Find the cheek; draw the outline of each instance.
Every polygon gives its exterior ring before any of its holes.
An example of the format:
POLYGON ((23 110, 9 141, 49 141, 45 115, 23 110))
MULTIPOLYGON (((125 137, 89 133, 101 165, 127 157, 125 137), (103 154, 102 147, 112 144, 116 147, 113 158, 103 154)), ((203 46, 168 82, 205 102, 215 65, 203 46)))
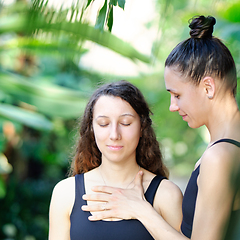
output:
POLYGON ((125 135, 125 136, 129 143, 133 144, 138 145, 139 140, 140 138, 141 132, 140 130, 132 129, 132 131, 127 131, 125 135))
POLYGON ((94 135, 95 140, 97 145, 101 144, 101 140, 102 142, 106 137, 107 134, 105 129, 105 132, 104 129, 105 128, 93 127, 94 135))
POLYGON ((194 96, 190 95, 186 96, 183 97, 179 99, 181 100, 178 100, 178 107, 184 111, 188 111, 195 108, 195 106, 196 98, 194 96))

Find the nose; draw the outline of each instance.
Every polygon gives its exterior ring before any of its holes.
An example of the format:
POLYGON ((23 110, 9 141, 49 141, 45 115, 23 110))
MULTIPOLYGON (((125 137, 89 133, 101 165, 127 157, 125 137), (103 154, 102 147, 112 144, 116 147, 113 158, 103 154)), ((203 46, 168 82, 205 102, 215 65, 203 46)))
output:
POLYGON ((110 139, 113 140, 118 140, 122 137, 121 136, 120 130, 118 124, 112 124, 110 131, 110 139))
POLYGON ((179 111, 179 107, 177 103, 177 99, 173 96, 171 96, 171 100, 169 110, 172 112, 179 111))

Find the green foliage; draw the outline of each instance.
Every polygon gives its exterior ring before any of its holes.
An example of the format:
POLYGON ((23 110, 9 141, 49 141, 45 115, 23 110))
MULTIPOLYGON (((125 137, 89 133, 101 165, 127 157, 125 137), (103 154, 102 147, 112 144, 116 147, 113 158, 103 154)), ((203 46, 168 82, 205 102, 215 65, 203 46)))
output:
POLYGON ((111 32, 113 24, 113 5, 110 5, 109 8, 109 15, 107 25, 110 32, 111 32))
POLYGON ((223 3, 219 8, 219 12, 222 16, 225 19, 231 22, 236 23, 240 23, 240 13, 239 15, 240 9, 240 3, 239 1, 235 1, 227 5, 227 6, 223 3))
MULTIPOLYGON (((2 178, 0 178, 0 198, 2 198, 6 196, 6 187, 4 182, 2 178)), ((0 170, 2 170, 1 168, 0 170)))
MULTIPOLYGON (((79 60, 88 50, 82 46, 86 40, 96 43, 132 60, 150 63, 151 59, 135 49, 129 44, 111 34, 114 23, 114 8, 119 7, 124 10, 125 6, 125 0, 105 0, 96 17, 96 26, 92 26, 84 17, 84 13, 96 2, 89 0, 79 7, 79 3, 68 9, 61 8, 58 10, 48 7, 48 1, 40 0, 33 0, 29 6, 21 1, 7 8, 3 7, 0 13, 0 129, 0 183, 0 239, 47 239, 48 227, 48 209, 53 186, 59 181, 67 176, 69 164, 74 147, 76 135, 76 119, 80 117, 82 113, 88 98, 99 82, 112 81, 112 77, 101 74, 95 74, 78 66, 79 60)), ((126 79, 140 88, 146 97, 154 114, 152 118, 158 139, 161 143, 167 165, 171 168, 174 173, 188 175, 197 159, 201 154, 206 146, 205 142, 206 132, 204 128, 198 130, 189 128, 185 122, 176 114, 170 113, 168 109, 170 98, 169 93, 165 89, 163 77, 163 68, 165 59, 174 46, 180 41, 188 37, 187 21, 194 15, 199 14, 214 15, 217 19, 217 24, 215 30, 216 35, 225 41, 232 53, 239 69, 240 63, 240 43, 238 13, 238 3, 227 3, 220 1, 195 1, 161 0, 155 9, 159 13, 159 36, 156 40, 152 49, 155 63, 154 68, 158 70, 153 74, 126 79)), ((153 26, 157 24, 151 22, 148 26, 153 26)), ((237 99, 240 105, 240 98, 238 93, 237 99)), ((118 76, 113 78, 118 81, 118 76)))
MULTIPOLYGON (((99 29, 102 33, 103 32, 105 23, 107 23, 108 30, 111 32, 113 25, 113 7, 118 5, 118 6, 124 10, 125 2, 125 0, 105 0, 103 5, 98 14, 95 26, 95 28, 99 29)), ((91 2, 91 0, 88 0, 87 7, 88 7, 91 2)))
MULTIPOLYGON (((86 8, 90 8, 94 1, 88 1, 82 10, 79 4, 68 9, 61 8, 57 10, 48 7, 48 1, 42 0, 34 0, 29 5, 23 1, 19 1, 8 7, 2 7, 0 14, 0 36, 1 40, 0 53, 0 163, 0 239, 46 239, 48 232, 48 210, 51 193, 54 185, 66 176, 73 146, 75 142, 75 121, 82 113, 90 93, 102 77, 80 68, 78 64, 80 57, 88 51, 82 47, 85 41, 91 41, 105 47, 133 60, 138 60, 146 62, 151 61, 148 57, 135 50, 131 45, 114 36, 109 32, 105 32, 102 26, 98 29, 88 23, 83 17, 86 8)), ((106 3, 111 11, 104 16, 108 19, 108 27, 111 31, 113 24, 113 5, 123 8, 125 1, 118 1, 116 5, 111 1, 106 3)), ((102 23, 107 22, 103 18, 102 23)))
POLYGON ((90 5, 93 0, 88 0, 86 7, 86 8, 90 5))
MULTIPOLYGON (((1 17, 0 34, 15 32, 27 35, 30 34, 35 34, 29 40, 31 44, 36 43, 48 47, 48 51, 53 47, 52 51, 55 51, 57 47, 62 47, 62 38, 66 42, 63 46, 67 50, 70 43, 70 50, 81 53, 81 48, 79 48, 81 42, 87 40, 97 43, 133 60, 137 59, 141 61, 148 62, 150 61, 149 57, 142 54, 135 50, 132 46, 113 35, 108 32, 103 31, 103 24, 105 21, 104 15, 106 10, 105 5, 100 11, 101 13, 97 21, 98 29, 95 28, 86 23, 83 23, 77 20, 73 21, 69 21, 66 19, 67 13, 66 11, 60 12, 51 11, 45 8, 41 9, 36 7, 22 10, 22 6, 19 6, 17 14, 6 11, 6 16, 1 17), (41 41, 43 33, 46 33, 49 39, 53 38, 54 42, 50 41, 51 45, 43 40, 41 41), (45 15, 43 19, 43 11, 45 15)), ((26 40, 25 47, 29 46, 29 42, 26 40)), ((23 39, 20 37, 20 44, 22 44, 23 39)), ((38 0, 39 4, 44 1, 38 0)), ((107 3, 107 0, 104 2, 107 3)))
POLYGON ((95 27, 100 30, 103 31, 103 29, 104 25, 107 12, 107 6, 108 0, 105 0, 104 4, 100 11, 99 12, 96 23, 95 27))
POLYGON ((123 9, 124 9, 125 5, 125 0, 117 0, 118 4, 119 7, 123 9))
MULTIPOLYGON (((77 118, 84 108, 86 103, 86 99, 87 94, 80 90, 79 91, 68 89, 52 83, 46 82, 45 83, 43 79, 39 79, 34 81, 27 80, 18 76, 10 75, 10 74, 1 75, 2 80, 0 83, 1 89, 12 96, 20 101, 27 103, 36 107, 37 111, 44 114, 52 117, 56 116, 61 117, 67 119, 77 118)), ((32 117, 33 125, 35 120, 37 120, 37 116, 41 116, 32 112, 28 112, 29 116, 28 118, 30 122, 30 116, 32 113, 32 117)), ((9 115, 11 111, 13 118, 14 112, 17 116, 14 118, 21 118, 17 113, 17 108, 13 113, 13 109, 9 109, 9 115)), ((42 115, 41 120, 45 119, 42 115)), ((49 130, 52 129, 48 127, 49 130)))
POLYGON ((52 123, 46 118, 43 115, 27 110, 7 104, 2 103, 1 105, 0 103, 0 116, 3 117, 14 120, 18 121, 27 126, 32 127, 36 129, 43 130, 48 130, 48 131, 52 129, 52 123))

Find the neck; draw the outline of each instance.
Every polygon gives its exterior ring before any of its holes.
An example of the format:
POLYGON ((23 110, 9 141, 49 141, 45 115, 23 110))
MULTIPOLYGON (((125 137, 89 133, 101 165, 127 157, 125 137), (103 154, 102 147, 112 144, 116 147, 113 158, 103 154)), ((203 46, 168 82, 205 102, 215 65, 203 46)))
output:
POLYGON ((232 138, 238 140, 239 140, 240 124, 240 113, 237 104, 235 100, 232 96, 226 96, 220 101, 216 101, 212 103, 211 109, 208 115, 208 120, 206 124, 207 129, 208 128, 210 135, 211 142, 213 142, 219 139, 224 138, 232 138))
POLYGON ((140 167, 136 162, 127 164, 127 166, 125 162, 124 166, 119 164, 108 164, 103 162, 99 167, 98 169, 100 177, 104 184, 105 185, 109 186, 122 188, 126 188, 130 187, 130 186, 134 180, 136 175, 140 169, 140 167))

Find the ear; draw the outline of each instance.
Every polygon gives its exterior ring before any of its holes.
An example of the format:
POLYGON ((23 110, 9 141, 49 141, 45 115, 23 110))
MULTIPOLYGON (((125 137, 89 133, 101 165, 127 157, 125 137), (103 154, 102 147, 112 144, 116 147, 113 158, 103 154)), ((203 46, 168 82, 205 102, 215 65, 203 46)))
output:
POLYGON ((208 76, 207 76, 203 78, 202 83, 203 86, 207 97, 210 99, 212 99, 214 97, 215 93, 215 82, 213 78, 208 76))

